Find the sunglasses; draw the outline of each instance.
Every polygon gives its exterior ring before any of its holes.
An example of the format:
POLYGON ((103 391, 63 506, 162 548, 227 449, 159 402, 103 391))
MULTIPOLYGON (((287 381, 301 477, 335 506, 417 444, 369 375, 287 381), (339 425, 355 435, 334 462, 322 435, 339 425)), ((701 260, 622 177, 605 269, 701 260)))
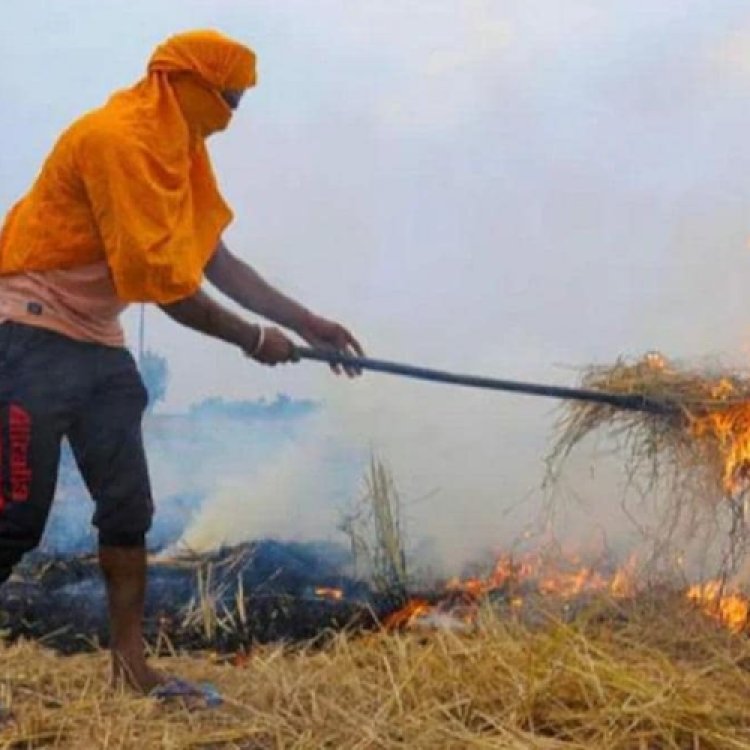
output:
POLYGON ((222 98, 231 109, 236 110, 244 93, 244 90, 238 89, 224 89, 219 92, 222 98))

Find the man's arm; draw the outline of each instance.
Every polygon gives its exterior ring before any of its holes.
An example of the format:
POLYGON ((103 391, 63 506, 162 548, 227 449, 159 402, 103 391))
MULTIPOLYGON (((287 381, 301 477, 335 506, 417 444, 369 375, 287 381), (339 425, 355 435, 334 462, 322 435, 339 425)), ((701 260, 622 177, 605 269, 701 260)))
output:
MULTIPOLYGON (((232 254, 221 240, 205 271, 206 276, 215 287, 245 309, 256 313, 278 324, 295 331, 312 346, 323 349, 336 350, 348 355, 364 356, 363 349, 355 338, 344 326, 314 314, 270 285, 250 266, 232 254)), ((346 367, 345 371, 351 376, 358 374, 356 368, 346 367)), ((332 365, 332 369, 338 374, 342 369, 337 365, 332 365)))
POLYGON ((263 328, 263 336, 261 340, 261 328, 244 320, 213 300, 204 292, 199 290, 192 295, 179 301, 159 306, 163 311, 177 322, 189 328, 238 346, 248 355, 260 362, 271 365, 296 359, 293 343, 277 328, 269 327, 263 328))
POLYGON ((278 291, 260 276, 253 268, 231 253, 221 240, 205 271, 206 277, 217 289, 244 308, 278 324, 300 333, 304 330, 312 315, 306 308, 278 291))

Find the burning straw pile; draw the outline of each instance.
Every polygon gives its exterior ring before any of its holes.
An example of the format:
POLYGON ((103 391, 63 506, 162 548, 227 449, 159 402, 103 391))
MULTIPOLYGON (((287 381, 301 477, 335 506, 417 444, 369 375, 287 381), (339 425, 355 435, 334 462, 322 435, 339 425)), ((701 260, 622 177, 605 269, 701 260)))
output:
POLYGON ((652 353, 635 362, 619 361, 613 366, 591 367, 583 373, 582 386, 587 389, 615 394, 643 396, 649 404, 662 408, 653 410, 625 410, 599 403, 576 402, 568 405, 558 425, 557 439, 548 460, 550 479, 557 479, 565 460, 576 446, 591 435, 606 436, 624 456, 628 482, 644 496, 658 492, 667 500, 662 520, 662 534, 675 529, 685 522, 695 531, 700 524, 723 516, 729 518, 729 535, 733 558, 739 558, 738 548, 744 541, 745 500, 750 486, 750 378, 742 373, 723 370, 694 370, 677 365, 657 353, 652 353))

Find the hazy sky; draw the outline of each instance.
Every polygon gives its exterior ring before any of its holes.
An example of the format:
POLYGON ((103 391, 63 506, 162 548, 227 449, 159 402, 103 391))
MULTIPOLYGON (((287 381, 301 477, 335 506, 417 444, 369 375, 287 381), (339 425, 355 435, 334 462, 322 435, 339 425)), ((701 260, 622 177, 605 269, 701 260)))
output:
MULTIPOLYGON (((504 377, 573 382, 569 367, 657 348, 678 356, 750 357, 750 213, 750 8, 740 0, 539 0, 355 2, 348 0, 2 0, 0 61, 0 207, 5 210, 24 192, 57 134, 69 121, 141 75, 152 47, 170 33, 196 27, 214 27, 249 43, 259 55, 259 86, 246 96, 230 130, 210 144, 220 183, 237 216, 226 238, 233 248, 279 286, 308 305, 351 326, 373 356, 504 377)), ((492 441, 490 487, 530 473, 514 454, 515 446, 542 444, 550 427, 550 405, 511 396, 481 396, 372 376, 358 384, 339 383, 312 363, 270 372, 246 362, 229 348, 199 338, 149 310, 148 345, 169 355, 173 375, 172 408, 208 394, 255 397, 282 391, 341 403, 341 433, 355 429, 362 439, 377 439, 394 426, 425 455, 461 457, 492 441)))

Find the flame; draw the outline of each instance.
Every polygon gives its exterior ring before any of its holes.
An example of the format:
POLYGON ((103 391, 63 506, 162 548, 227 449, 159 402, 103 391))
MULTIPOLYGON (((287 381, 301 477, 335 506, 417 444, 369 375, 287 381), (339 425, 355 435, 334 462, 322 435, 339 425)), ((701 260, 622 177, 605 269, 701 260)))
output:
MULTIPOLYGON (((750 478, 750 402, 740 402, 719 410, 709 412, 691 419, 690 429, 692 436, 698 439, 709 439, 720 453, 723 466, 721 479, 724 490, 731 495, 736 494, 746 487, 750 478)), ((726 381, 722 381, 715 389, 723 394, 720 398, 726 398, 726 394, 731 393, 732 385, 726 381)))
MULTIPOLYGON (((385 629, 405 629, 422 626, 449 628, 473 625, 476 621, 482 600, 494 592, 501 592, 504 601, 514 613, 524 608, 529 594, 569 601, 586 594, 603 593, 615 599, 632 599, 637 593, 637 556, 633 553, 626 562, 609 575, 590 566, 582 565, 576 556, 556 561, 546 560, 540 555, 529 554, 518 561, 508 554, 498 558, 491 572, 485 578, 475 577, 464 579, 453 578, 447 582, 442 597, 434 604, 423 598, 410 600, 405 606, 387 617, 384 622, 385 629)), ((750 598, 738 590, 728 590, 719 579, 691 585, 685 592, 684 596, 709 616, 734 633, 750 633, 750 598)))
POLYGON ((636 554, 632 553, 624 564, 617 569, 609 585, 609 593, 616 599, 626 599, 633 598, 637 592, 636 579, 638 559, 636 554))
POLYGON ((531 558, 515 561, 512 556, 506 555, 498 558, 492 571, 485 579, 477 578, 471 578, 463 580, 456 578, 450 579, 446 585, 446 589, 451 592, 461 592, 477 598, 485 595, 491 591, 503 588, 510 582, 531 577, 536 569, 531 558))
POLYGON ((608 582, 601 574, 589 568, 584 567, 577 571, 568 573, 562 572, 550 574, 539 580, 538 585, 539 591, 544 594, 557 596, 563 598, 572 598, 586 591, 605 591, 608 587, 608 582))
POLYGON ((475 597, 480 597, 492 591, 529 582, 542 594, 555 595, 565 598, 574 597, 584 592, 607 591, 616 596, 626 595, 632 588, 632 581, 634 560, 617 570, 611 579, 591 567, 582 565, 578 559, 572 556, 562 562, 550 563, 538 555, 527 555, 517 562, 512 556, 503 556, 498 559, 491 574, 484 579, 472 578, 464 580, 452 579, 446 584, 447 591, 460 591, 475 597), (571 571, 564 568, 575 566, 571 571))
POLYGON ((429 602, 423 599, 414 599, 409 601, 406 605, 386 618, 383 624, 386 629, 399 629, 412 626, 420 617, 432 611, 435 608, 429 602))
POLYGON ((721 623, 734 633, 740 633, 748 629, 750 612, 750 600, 738 591, 727 592, 723 583, 719 580, 713 580, 705 583, 692 585, 687 592, 687 598, 697 605, 706 613, 721 623))
POLYGON ((746 488, 750 479, 750 404, 737 389, 732 381, 725 377, 707 387, 707 397, 714 402, 725 403, 719 408, 714 408, 704 413, 688 415, 690 435, 696 439, 705 441, 719 453, 722 470, 721 483, 725 492, 730 495, 734 495, 746 488))
POLYGON ((586 593, 605 592, 618 599, 632 596, 635 591, 634 574, 635 556, 609 577, 589 566, 580 565, 580 560, 572 556, 566 560, 553 563, 538 555, 529 554, 518 560, 508 555, 499 557, 489 575, 484 578, 474 577, 465 579, 453 578, 447 582, 443 598, 435 605, 424 599, 414 599, 385 619, 384 626, 388 629, 402 629, 424 624, 445 622, 448 617, 469 625, 476 621, 481 600, 493 592, 502 592, 509 606, 516 611, 524 606, 524 593, 535 593, 564 600, 572 599, 586 593))
POLYGON ((344 593, 341 589, 330 587, 317 587, 314 594, 318 597, 336 601, 339 601, 343 599, 344 593))

